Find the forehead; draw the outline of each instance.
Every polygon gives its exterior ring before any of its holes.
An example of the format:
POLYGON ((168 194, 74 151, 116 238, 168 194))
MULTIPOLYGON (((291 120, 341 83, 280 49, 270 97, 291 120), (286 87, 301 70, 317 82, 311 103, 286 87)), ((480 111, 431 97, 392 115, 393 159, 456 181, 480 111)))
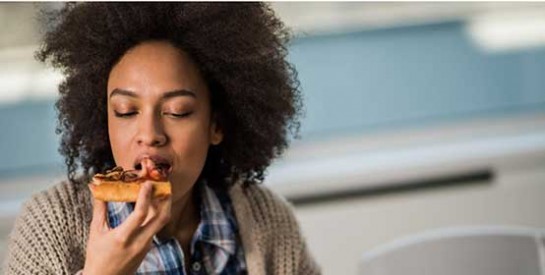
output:
POLYGON ((122 89, 135 91, 137 93, 155 93, 163 91, 167 91, 183 89, 198 91, 206 89, 206 85, 198 67, 188 54, 169 43, 164 41, 150 41, 138 45, 132 48, 123 55, 117 64, 113 66, 108 78, 108 95, 115 89, 122 89))

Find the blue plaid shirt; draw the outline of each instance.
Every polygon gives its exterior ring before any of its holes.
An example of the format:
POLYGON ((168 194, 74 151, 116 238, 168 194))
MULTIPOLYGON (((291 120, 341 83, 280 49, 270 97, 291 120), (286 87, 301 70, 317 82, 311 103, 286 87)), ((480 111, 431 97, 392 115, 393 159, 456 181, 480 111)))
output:
MULTIPOLYGON (((184 254, 178 241, 174 238, 163 240, 154 237, 152 247, 139 267, 136 274, 156 275, 163 274, 169 275, 188 274, 196 275, 207 274, 219 274, 223 275, 238 274, 247 274, 247 269, 244 254, 237 230, 237 224, 230 199, 226 193, 213 191, 204 181, 194 187, 200 188, 200 209, 201 221, 193 237, 191 244, 190 267, 184 268, 184 254)), ((125 220, 134 209, 134 203, 108 202, 108 220, 111 228, 115 228, 125 220)))

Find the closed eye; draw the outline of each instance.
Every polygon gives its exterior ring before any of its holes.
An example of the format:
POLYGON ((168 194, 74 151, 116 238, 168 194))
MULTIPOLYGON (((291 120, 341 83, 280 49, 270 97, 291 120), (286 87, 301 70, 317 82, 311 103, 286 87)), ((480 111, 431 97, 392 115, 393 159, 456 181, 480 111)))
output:
POLYGON ((120 112, 114 111, 115 116, 118 117, 123 118, 127 118, 135 115, 138 113, 135 111, 122 113, 120 112))
POLYGON ((171 113, 167 112, 163 114, 169 116, 176 118, 184 118, 189 116, 194 112, 180 113, 171 113))

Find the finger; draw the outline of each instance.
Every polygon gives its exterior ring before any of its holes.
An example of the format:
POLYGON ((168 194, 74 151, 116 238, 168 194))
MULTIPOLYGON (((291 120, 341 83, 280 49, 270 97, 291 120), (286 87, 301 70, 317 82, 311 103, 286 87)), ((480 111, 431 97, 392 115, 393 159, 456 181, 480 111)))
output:
POLYGON ((119 231, 121 231, 128 236, 138 231, 141 225, 145 220, 148 214, 149 209, 151 202, 152 190, 152 186, 150 181, 145 181, 141 186, 134 210, 127 218, 119 227, 119 231))
POLYGON ((92 228, 98 231, 104 231, 109 229, 109 226, 107 222, 107 203, 103 201, 97 199, 93 199, 93 215, 91 223, 91 228, 92 228))
MULTIPOLYGON (((150 207, 148 208, 148 212, 147 216, 145 220, 141 225, 141 227, 144 227, 148 225, 158 214, 158 209, 159 207, 157 198, 152 195, 152 198, 150 202, 150 207)), ((153 190, 152 193, 153 195, 153 190)))
POLYGON ((142 237, 146 239, 150 239, 166 225, 170 221, 171 215, 171 211, 172 201, 170 196, 163 196, 154 200, 155 210, 158 214, 151 218, 149 222, 142 228, 142 237))

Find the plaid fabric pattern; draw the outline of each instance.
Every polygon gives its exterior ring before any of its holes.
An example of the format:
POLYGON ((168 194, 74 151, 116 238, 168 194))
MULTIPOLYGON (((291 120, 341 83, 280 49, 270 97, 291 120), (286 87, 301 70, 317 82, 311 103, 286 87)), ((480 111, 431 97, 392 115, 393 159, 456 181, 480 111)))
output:
MULTIPOLYGON (((200 207, 201 221, 193 237, 191 244, 190 267, 184 267, 184 254, 178 241, 174 238, 164 240, 154 237, 152 247, 137 270, 137 275, 176 275, 181 274, 185 275, 218 274, 224 275, 237 274, 247 274, 247 270, 242 247, 237 231, 237 225, 229 196, 223 192, 218 192, 211 190, 204 181, 196 186, 200 191, 200 207)), ((115 228, 125 220, 134 209, 134 203, 108 202, 108 220, 111 228, 115 228)))

